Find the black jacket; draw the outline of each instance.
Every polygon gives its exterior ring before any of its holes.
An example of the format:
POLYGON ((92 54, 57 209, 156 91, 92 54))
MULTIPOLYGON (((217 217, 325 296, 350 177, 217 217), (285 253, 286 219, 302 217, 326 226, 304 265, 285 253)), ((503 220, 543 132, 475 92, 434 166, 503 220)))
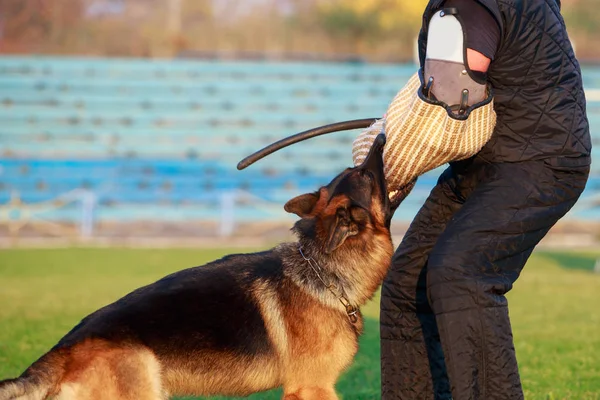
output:
MULTIPOLYGON (((481 151, 480 157, 491 162, 511 162, 528 160, 545 159, 562 166, 577 165, 586 165, 590 163, 591 142, 580 66, 575 57, 560 10, 560 0, 477 0, 493 14, 501 29, 501 43, 488 72, 488 78, 494 89, 494 101, 498 119, 493 137, 481 151)), ((428 24, 434 12, 443 7, 444 0, 431 0, 424 13, 422 29, 419 36, 420 63, 424 66, 428 24)))

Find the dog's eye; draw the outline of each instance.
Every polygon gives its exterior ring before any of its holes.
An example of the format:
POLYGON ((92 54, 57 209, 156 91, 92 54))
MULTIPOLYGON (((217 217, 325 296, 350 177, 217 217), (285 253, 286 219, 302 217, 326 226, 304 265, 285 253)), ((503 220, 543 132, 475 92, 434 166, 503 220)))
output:
POLYGON ((366 210, 361 207, 352 207, 350 211, 353 220, 358 223, 364 223, 368 222, 369 218, 369 214, 366 210))

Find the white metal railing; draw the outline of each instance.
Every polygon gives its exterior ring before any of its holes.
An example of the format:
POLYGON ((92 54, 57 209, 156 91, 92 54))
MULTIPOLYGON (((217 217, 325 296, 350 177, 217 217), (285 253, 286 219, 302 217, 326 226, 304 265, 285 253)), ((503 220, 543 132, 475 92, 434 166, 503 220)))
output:
MULTIPOLYGON (((35 229, 61 236, 71 236, 75 235, 80 238, 86 239, 94 237, 94 229, 98 209, 97 196, 93 191, 82 189, 76 189, 63 194, 51 200, 35 203, 25 203, 17 191, 11 192, 11 198, 8 203, 0 204, 0 225, 7 225, 10 236, 16 237, 28 225, 35 225, 35 229), (48 218, 48 214, 61 208, 75 203, 79 208, 79 215, 76 220, 69 220, 71 227, 63 223, 56 222, 55 218, 48 218)), ((271 202, 253 195, 245 190, 239 190, 224 191, 219 196, 219 204, 220 212, 215 214, 217 218, 217 234, 225 238, 233 235, 239 222, 236 218, 236 209, 242 201, 253 209, 264 212, 273 219, 282 219, 283 215, 281 205, 277 202, 271 202)), ((161 222, 160 217, 156 217, 157 222, 161 222)))
MULTIPOLYGON (((92 191, 83 189, 76 189, 61 195, 51 200, 37 203, 24 203, 17 192, 12 192, 10 201, 5 204, 0 204, 0 225, 7 225, 10 237, 18 237, 23 228, 29 225, 33 225, 35 229, 60 236, 75 236, 82 239, 88 239, 97 236, 95 230, 95 224, 98 220, 98 195, 92 191), (69 205, 74 204, 78 209, 75 218, 71 212, 66 223, 57 222, 56 214, 51 216, 52 212, 69 205)), ((218 199, 218 210, 210 214, 209 221, 197 215, 193 222, 205 222, 216 223, 216 230, 215 234, 221 237, 232 237, 241 222, 249 222, 247 218, 238 219, 236 212, 241 206, 247 211, 251 209, 264 215, 264 219, 273 222, 280 222, 286 219, 287 213, 282 212, 282 202, 266 200, 243 190, 238 189, 220 192, 218 199)), ((566 217, 570 219, 577 218, 576 214, 600 207, 600 193, 581 198, 566 217)), ((175 221, 155 213, 151 212, 140 219, 131 218, 132 225, 139 221, 162 223, 175 223, 175 221), (147 220, 149 215, 153 216, 153 221, 147 220)), ((135 218, 135 210, 139 211, 140 207, 134 204, 123 204, 125 213, 132 211, 135 218)), ((185 226, 188 219, 180 219, 181 224, 185 226)), ((289 198, 297 194, 290 191, 289 198)))
POLYGON ((94 210, 96 206, 96 197, 94 193, 88 190, 82 189, 76 189, 60 195, 52 200, 36 203, 24 203, 17 191, 11 192, 11 197, 8 203, 4 204, 0 204, 0 224, 6 224, 10 235, 15 237, 28 224, 35 223, 37 226, 56 234, 62 235, 71 233, 65 226, 45 218, 43 215, 54 210, 61 208, 73 203, 79 203, 80 207, 80 217, 77 226, 78 235, 83 238, 88 238, 93 236, 94 219, 94 210))

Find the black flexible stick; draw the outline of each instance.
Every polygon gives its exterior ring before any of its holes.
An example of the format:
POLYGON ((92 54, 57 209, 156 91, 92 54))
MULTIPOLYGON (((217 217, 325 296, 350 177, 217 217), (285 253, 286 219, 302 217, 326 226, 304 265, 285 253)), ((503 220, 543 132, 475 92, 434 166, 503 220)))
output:
POLYGON ((296 143, 318 136, 334 132, 365 128, 370 126, 380 118, 366 118, 368 119, 363 119, 339 122, 311 129, 288 137, 280 140, 254 153, 240 161, 237 166, 237 170, 242 170, 259 160, 271 154, 276 151, 296 143))

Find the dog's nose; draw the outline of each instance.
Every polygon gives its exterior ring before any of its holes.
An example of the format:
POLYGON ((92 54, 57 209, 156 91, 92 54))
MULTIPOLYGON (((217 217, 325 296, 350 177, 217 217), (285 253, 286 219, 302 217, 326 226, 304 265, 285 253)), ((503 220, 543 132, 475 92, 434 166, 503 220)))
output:
POLYGON ((385 134, 381 133, 375 139, 372 146, 371 151, 371 152, 376 151, 374 152, 382 153, 386 140, 385 134))
POLYGON ((371 147, 367 156, 360 167, 360 168, 369 170, 376 171, 383 168, 383 160, 382 155, 384 146, 386 142, 385 134, 382 133, 377 136, 374 141, 371 147))

